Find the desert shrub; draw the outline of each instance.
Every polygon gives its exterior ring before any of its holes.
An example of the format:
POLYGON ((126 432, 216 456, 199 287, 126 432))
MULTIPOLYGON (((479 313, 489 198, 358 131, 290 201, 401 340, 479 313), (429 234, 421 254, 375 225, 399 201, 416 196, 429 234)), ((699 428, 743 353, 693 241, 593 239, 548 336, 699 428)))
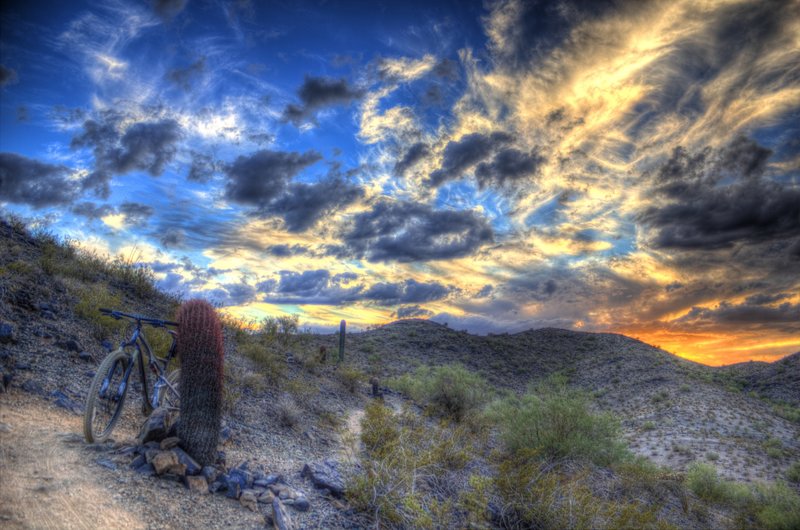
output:
POLYGON ((656 429, 656 424, 652 421, 646 421, 642 426, 642 430, 647 431, 651 431, 656 429))
POLYGON ((336 377, 345 388, 351 393, 355 393, 360 383, 365 380, 366 376, 362 371, 354 367, 344 365, 346 366, 339 366, 336 372, 336 377))
POLYGON ((622 460, 628 456, 628 452, 619 437, 619 423, 611 414, 593 414, 588 407, 588 399, 584 393, 568 388, 563 377, 552 377, 521 397, 512 397, 497 401, 490 407, 489 413, 498 423, 502 438, 509 453, 516 454, 534 451, 546 458, 563 459, 585 459, 601 465, 605 465, 622 460))
POLYGON ((96 283, 79 289, 77 293, 78 300, 74 307, 74 311, 77 316, 85 321, 95 337, 99 340, 110 338, 116 339, 124 331, 128 324, 127 320, 116 320, 99 312, 99 308, 108 308, 112 309, 119 308, 122 302, 119 294, 112 292, 105 283, 96 283))
POLYGON ((436 367, 421 367, 412 374, 408 374, 390 381, 390 385, 405 393, 419 403, 428 407, 433 413, 459 422, 467 415, 477 411, 487 402, 491 395, 489 386, 481 376, 459 364, 453 364, 436 367))
POLYGON ((790 465, 786 472, 786 476, 789 482, 796 483, 800 483, 800 461, 796 461, 790 465))
POLYGON ((463 487, 453 474, 464 468, 473 453, 472 440, 464 425, 449 425, 429 426, 416 415, 406 412, 397 414, 379 402, 374 401, 367 406, 362 423, 361 441, 364 447, 360 471, 348 479, 347 498, 355 509, 371 514, 378 528, 433 528, 454 527, 463 516, 457 509, 458 489, 463 487))
POLYGON ((286 367, 285 358, 267 344, 258 335, 250 335, 240 341, 238 346, 239 352, 244 356, 252 360, 256 365, 259 371, 271 384, 276 385, 280 383, 283 377, 286 367))
POLYGON ((503 461, 500 465, 494 484, 498 495, 494 520, 501 520, 503 528, 551 528, 590 529, 608 528, 665 529, 674 527, 657 519, 659 506, 621 500, 607 500, 595 494, 590 487, 591 479, 581 473, 571 474, 562 469, 554 468, 537 457, 536 453, 524 451, 503 461))
POLYGON ((279 425, 286 428, 293 428, 300 423, 302 411, 293 397, 289 394, 283 392, 275 404, 276 415, 279 425))
POLYGON ((783 483, 759 484, 754 487, 748 505, 748 511, 761 528, 769 530, 787 530, 800 528, 800 495, 783 483))
POLYGON ((763 444, 766 454, 771 458, 778 459, 782 457, 784 453, 782 441, 779 439, 771 437, 766 440, 763 444))
POLYGON ((716 468, 712 465, 704 463, 695 463, 687 469, 686 480, 687 487, 699 497, 707 501, 721 504, 740 505, 747 502, 749 493, 748 488, 744 485, 722 479, 718 474, 716 468))

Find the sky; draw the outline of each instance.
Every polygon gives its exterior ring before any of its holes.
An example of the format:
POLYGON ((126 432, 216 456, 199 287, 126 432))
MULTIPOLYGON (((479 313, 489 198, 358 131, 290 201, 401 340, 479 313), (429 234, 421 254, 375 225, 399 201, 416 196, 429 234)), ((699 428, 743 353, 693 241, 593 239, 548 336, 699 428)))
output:
POLYGON ((333 329, 344 318, 353 330, 404 318, 426 318, 475 333, 498 333, 545 327, 623 333, 708 365, 778 358, 800 350, 800 1, 764 0, 398 2, 178 0, 39 2, 4 1, 0 18, 0 209, 100 253, 149 265, 162 289, 188 297, 202 296, 244 320, 294 313, 310 329, 333 329))

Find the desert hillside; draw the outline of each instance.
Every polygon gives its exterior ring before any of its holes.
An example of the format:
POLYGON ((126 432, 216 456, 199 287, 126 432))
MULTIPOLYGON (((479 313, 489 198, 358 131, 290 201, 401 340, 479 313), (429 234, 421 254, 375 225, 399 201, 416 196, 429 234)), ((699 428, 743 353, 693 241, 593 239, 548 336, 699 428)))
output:
MULTIPOLYGON (((480 337, 425 320, 405 320, 346 336, 345 362, 336 363, 338 336, 299 333, 292 327, 250 330, 226 319, 224 450, 226 473, 243 465, 255 473, 282 475, 286 488, 302 493, 309 506, 290 510, 292 528, 445 527, 501 528, 560 527, 789 528, 800 519, 800 419, 797 408, 800 385, 799 353, 772 364, 752 363, 716 368, 697 364, 622 335, 546 329, 480 337), (526 414, 525 399, 545 408, 551 403, 589 408, 579 416, 599 427, 597 445, 613 444, 615 455, 561 449, 513 452, 502 419, 526 414), (437 381, 437 375, 462 374, 469 399, 463 414, 449 415, 413 383, 437 381), (344 497, 316 487, 300 472, 306 463, 336 461, 347 485, 344 497), (592 514, 586 521, 574 519, 567 499, 574 499, 592 514), (370 377, 375 380, 382 398, 371 397, 370 377), (524 472, 534 469, 540 478, 533 482, 524 472), (528 513, 526 506, 541 506, 542 512, 528 513), (613 424, 622 426, 617 440, 613 424), (403 462, 415 463, 411 473, 403 462)), ((256 528, 277 524, 267 504, 250 506, 222 495, 198 495, 177 482, 138 473, 129 467, 134 441, 143 418, 133 391, 111 443, 88 445, 81 440, 81 416, 88 386, 111 341, 125 331, 121 324, 99 316, 99 306, 171 319, 180 301, 156 290, 150 274, 132 264, 83 253, 46 234, 33 234, 15 221, 0 221, 0 358, 4 393, 0 395, 1 519, 8 527, 96 526, 136 528, 256 528)))

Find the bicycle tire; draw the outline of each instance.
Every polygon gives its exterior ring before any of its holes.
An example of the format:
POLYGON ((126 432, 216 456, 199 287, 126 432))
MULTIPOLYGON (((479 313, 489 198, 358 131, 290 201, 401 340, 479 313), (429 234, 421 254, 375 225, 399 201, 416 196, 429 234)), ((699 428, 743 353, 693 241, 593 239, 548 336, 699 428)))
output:
POLYGON ((119 348, 107 355, 98 368, 94 377, 88 393, 84 416, 84 437, 88 443, 100 443, 107 440, 120 416, 126 398, 128 387, 125 387, 125 391, 116 402, 109 403, 107 399, 99 395, 103 382, 107 375, 111 374, 109 385, 105 392, 115 395, 123 380, 124 374, 130 362, 135 362, 133 356, 123 348, 119 348), (102 430, 98 432, 95 428, 96 414, 102 410, 109 417, 108 421, 101 420, 102 430))

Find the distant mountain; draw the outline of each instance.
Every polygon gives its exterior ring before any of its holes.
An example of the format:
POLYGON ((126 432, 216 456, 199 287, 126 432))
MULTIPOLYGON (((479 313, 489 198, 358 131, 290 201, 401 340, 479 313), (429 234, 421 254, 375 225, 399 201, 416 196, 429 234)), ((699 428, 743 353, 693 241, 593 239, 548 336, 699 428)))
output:
POLYGON ((720 368, 721 372, 728 374, 741 384, 745 391, 753 391, 762 396, 775 401, 788 403, 795 406, 800 406, 800 352, 797 352, 778 361, 770 363, 753 361, 725 366, 720 368))

